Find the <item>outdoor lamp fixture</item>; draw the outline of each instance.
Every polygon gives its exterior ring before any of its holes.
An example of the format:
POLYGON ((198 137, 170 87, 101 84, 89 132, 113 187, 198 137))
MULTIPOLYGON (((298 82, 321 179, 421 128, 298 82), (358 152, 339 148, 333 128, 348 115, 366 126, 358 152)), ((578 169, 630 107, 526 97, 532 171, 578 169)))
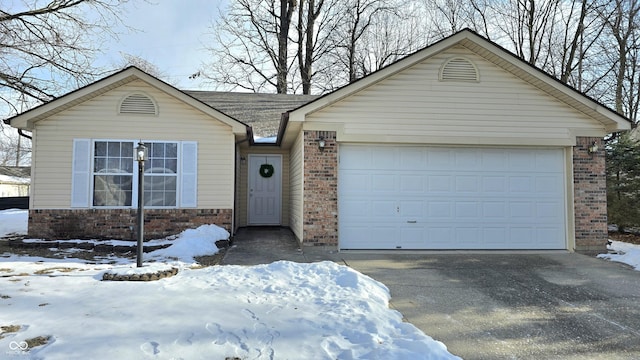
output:
POLYGON ((326 145, 326 144, 325 140, 323 136, 320 136, 318 141, 318 145, 320 150, 323 151, 326 145))
POLYGON ((598 144, 596 142, 592 142, 594 143, 588 147, 588 152, 592 154, 597 152, 599 149, 598 144))
POLYGON ((137 223, 138 227, 137 242, 137 267, 142 267, 143 261, 143 248, 144 226, 144 208, 143 210, 144 202, 144 162, 147 157, 147 148, 141 140, 136 148, 136 160, 138 163, 138 200, 137 223))

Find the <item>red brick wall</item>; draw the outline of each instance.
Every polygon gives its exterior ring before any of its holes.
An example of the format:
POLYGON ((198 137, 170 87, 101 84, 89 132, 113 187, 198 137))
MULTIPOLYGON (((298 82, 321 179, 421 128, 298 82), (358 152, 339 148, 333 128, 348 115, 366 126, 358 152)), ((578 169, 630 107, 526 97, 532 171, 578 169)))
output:
POLYGON ((604 145, 601 138, 587 137, 577 137, 577 144, 573 149, 574 196, 575 218, 575 229, 576 251, 584 253, 595 253, 606 252, 606 242, 608 238, 607 220, 606 182, 604 145), (588 148, 595 142, 598 146, 599 150, 595 153, 589 153, 588 148))
POLYGON ((304 131, 304 154, 305 158, 304 173, 303 239, 305 245, 322 245, 337 246, 338 242, 337 182, 338 162, 337 163, 338 149, 335 132, 325 131, 304 131), (319 137, 324 137, 326 145, 324 150, 320 150, 318 144, 319 137))
MULTIPOLYGON (((29 221, 28 236, 33 238, 52 239, 110 239, 133 240, 137 239, 137 209, 82 209, 62 210, 56 209, 54 210, 29 210, 29 221)), ((177 234, 187 229, 206 224, 215 224, 231 231, 232 209, 145 209, 145 239, 155 239, 177 234)))

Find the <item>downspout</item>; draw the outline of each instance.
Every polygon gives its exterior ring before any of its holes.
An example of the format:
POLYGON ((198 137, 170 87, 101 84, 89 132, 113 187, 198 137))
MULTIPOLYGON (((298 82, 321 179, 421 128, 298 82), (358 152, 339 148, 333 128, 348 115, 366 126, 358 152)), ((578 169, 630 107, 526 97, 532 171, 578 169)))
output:
POLYGON ((30 140, 32 140, 32 136, 28 135, 24 133, 23 129, 18 128, 17 131, 18 129, 18 134, 30 140))

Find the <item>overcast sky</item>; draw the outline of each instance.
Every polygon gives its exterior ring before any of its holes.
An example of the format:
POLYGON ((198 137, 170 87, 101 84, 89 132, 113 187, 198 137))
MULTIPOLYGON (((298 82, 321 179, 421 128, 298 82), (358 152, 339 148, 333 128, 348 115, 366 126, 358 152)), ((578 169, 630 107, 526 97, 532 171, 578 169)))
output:
POLYGON ((108 47, 103 49, 105 55, 98 60, 97 65, 113 66, 120 63, 122 59, 120 52, 138 56, 157 66, 163 74, 167 74, 171 83, 182 89, 195 89, 201 87, 200 81, 189 80, 188 76, 196 72, 208 55, 203 46, 207 39, 205 35, 219 12, 218 8, 224 6, 224 1, 212 0, 135 0, 124 6, 125 10, 122 15, 122 22, 140 31, 130 32, 124 28, 120 30, 121 34, 118 41, 111 41, 108 47))

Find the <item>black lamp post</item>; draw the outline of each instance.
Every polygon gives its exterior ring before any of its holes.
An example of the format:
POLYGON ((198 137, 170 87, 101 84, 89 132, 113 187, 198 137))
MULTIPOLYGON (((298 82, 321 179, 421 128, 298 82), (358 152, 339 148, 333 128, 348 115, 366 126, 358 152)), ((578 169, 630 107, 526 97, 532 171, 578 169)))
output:
POLYGON ((137 246, 137 267, 142 267, 143 261, 143 249, 144 227, 144 162, 147 156, 147 148, 141 140, 136 148, 136 159, 138 163, 138 200, 137 223, 138 227, 137 246))

